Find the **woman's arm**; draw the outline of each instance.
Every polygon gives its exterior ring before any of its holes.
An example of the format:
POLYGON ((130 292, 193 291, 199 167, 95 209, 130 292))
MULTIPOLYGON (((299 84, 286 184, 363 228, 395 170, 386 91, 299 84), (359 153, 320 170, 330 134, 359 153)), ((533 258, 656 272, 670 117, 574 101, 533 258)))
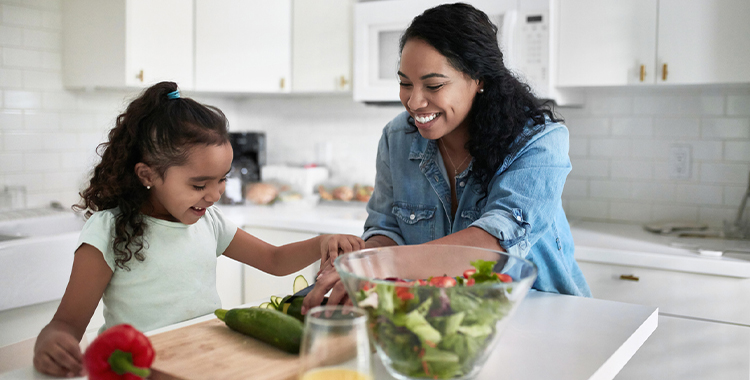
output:
POLYGON ((82 356, 79 346, 80 341, 104 291, 112 276, 112 271, 105 261, 101 252, 92 246, 84 243, 76 251, 70 279, 57 311, 49 324, 42 329, 36 341, 34 351, 34 367, 41 372, 56 376, 83 376, 82 356))
POLYGON ((465 229, 438 239, 425 243, 426 244, 458 245, 463 246, 469 246, 483 248, 505 252, 505 250, 501 247, 497 238, 480 228, 471 226, 465 229))
POLYGON ((238 229, 232 241, 223 254, 233 259, 254 267, 267 273, 278 276, 288 275, 306 267, 319 259, 327 260, 329 257, 334 258, 341 252, 348 252, 364 248, 365 244, 359 237, 351 235, 321 235, 314 238, 277 247, 261 240, 240 229, 238 229))

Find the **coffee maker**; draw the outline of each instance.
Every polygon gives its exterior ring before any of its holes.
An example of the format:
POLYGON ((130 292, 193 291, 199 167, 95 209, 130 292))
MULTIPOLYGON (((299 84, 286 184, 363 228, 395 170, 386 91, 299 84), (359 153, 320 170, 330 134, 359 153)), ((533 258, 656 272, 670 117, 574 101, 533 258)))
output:
POLYGON ((244 202, 245 189, 248 183, 261 182, 261 167, 266 164, 266 137, 264 132, 230 132, 230 142, 233 149, 233 156, 232 167, 227 178, 227 183, 225 192, 222 198, 222 203, 229 204, 239 204, 244 202))

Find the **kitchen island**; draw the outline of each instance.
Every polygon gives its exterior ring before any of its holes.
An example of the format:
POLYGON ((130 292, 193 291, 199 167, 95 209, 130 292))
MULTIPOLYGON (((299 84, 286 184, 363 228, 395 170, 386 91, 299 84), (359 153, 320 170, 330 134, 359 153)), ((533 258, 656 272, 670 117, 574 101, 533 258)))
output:
MULTIPOLYGON (((656 329, 658 309, 653 307, 532 291, 522 303, 518 309, 478 378, 482 380, 508 379, 531 380, 586 380, 613 379, 633 355, 656 329)), ((47 379, 52 378, 36 372, 32 367, 26 367, 0 375, 0 380, 16 379, 20 380, 47 379)), ((212 314, 150 332, 146 334, 151 336, 215 318, 212 314)), ((374 354, 375 378, 379 380, 392 379, 374 354)), ((196 379, 211 379, 210 373, 201 375, 196 372, 196 379)), ((250 372, 246 378, 257 378, 250 372)))

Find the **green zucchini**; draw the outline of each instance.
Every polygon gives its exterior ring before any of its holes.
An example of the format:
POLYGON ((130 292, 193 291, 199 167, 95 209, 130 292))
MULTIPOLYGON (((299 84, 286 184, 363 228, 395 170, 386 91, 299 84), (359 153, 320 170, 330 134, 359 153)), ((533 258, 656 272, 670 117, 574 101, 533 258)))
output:
POLYGON ((278 348, 284 351, 295 354, 299 353, 303 330, 303 323, 296 319, 272 308, 264 308, 253 307, 249 308, 239 308, 227 310, 223 309, 217 309, 214 314, 221 320, 225 322, 227 326, 234 330, 254 338, 278 348))

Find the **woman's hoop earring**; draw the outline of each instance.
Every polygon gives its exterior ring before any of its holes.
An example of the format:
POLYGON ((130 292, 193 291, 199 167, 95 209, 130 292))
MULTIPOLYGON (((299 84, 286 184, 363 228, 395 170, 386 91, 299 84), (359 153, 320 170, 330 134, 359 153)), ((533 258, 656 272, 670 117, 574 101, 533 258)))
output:
POLYGON ((484 89, 482 88, 478 90, 478 93, 482 94, 483 92, 484 94, 484 89))

